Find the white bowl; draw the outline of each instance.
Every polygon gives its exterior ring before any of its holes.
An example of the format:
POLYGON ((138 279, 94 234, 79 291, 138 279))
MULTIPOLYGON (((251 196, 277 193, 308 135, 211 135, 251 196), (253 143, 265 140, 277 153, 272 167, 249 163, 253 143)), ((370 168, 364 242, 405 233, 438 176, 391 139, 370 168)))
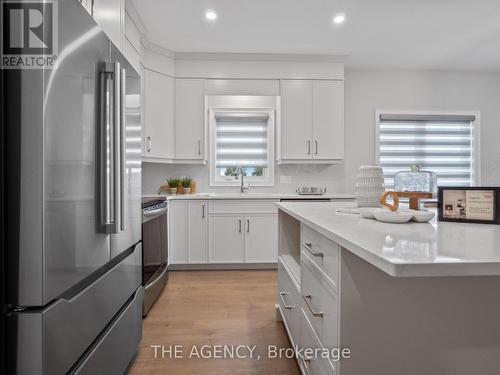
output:
POLYGON ((406 223, 412 219, 414 215, 412 213, 400 211, 378 210, 377 210, 373 212, 373 214, 378 221, 380 221, 390 223, 406 223))

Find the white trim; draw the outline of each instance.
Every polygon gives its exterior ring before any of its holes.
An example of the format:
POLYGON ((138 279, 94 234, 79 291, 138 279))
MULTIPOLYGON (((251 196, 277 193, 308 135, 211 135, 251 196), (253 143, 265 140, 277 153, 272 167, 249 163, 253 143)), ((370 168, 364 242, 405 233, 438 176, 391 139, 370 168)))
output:
POLYGON ((347 55, 331 55, 287 54, 246 53, 220 53, 188 52, 175 52, 175 60, 200 60, 223 61, 258 61, 262 62, 269 61, 277 61, 288 62, 292 61, 299 62, 324 62, 345 63, 349 56, 347 55))
POLYGON ((378 166, 380 163, 380 147, 379 143, 380 131, 380 114, 421 115, 471 115, 475 116, 475 120, 472 122, 473 134, 473 142, 474 151, 473 166, 472 170, 473 174, 473 182, 475 186, 480 186, 482 181, 481 170, 481 158, 480 115, 480 111, 448 110, 443 111, 429 110, 387 110, 375 109, 375 162, 378 166))
POLYGON ((268 124, 268 153, 267 157, 268 161, 267 173, 265 177, 261 178, 252 178, 251 176, 244 178, 250 186, 274 186, 274 144, 275 108, 233 108, 229 109, 225 108, 209 108, 208 113, 209 141, 209 171, 210 177, 209 182, 210 186, 240 186, 240 179, 233 179, 225 181, 216 178, 215 173, 217 168, 215 167, 216 153, 216 137, 215 132, 216 124, 215 115, 216 113, 255 112, 266 113, 269 115, 268 124))

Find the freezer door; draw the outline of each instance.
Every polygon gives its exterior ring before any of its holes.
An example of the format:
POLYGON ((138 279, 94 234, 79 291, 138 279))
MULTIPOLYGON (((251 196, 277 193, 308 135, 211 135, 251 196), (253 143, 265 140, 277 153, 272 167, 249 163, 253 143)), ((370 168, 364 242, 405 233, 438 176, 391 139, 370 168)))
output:
MULTIPOLYGON (((139 244, 115 259, 116 263, 100 277, 75 295, 66 295, 44 308, 10 313, 7 318, 8 342, 8 374, 27 375, 60 375, 67 374, 71 368, 76 367, 89 351, 93 350, 92 344, 104 334, 114 318, 132 297, 141 283, 142 246, 139 244)), ((129 321, 131 331, 136 331, 141 322, 140 308, 139 313, 135 314, 133 319, 129 321)), ((124 339, 122 348, 116 341, 112 346, 113 352, 131 349, 124 339)), ((118 365, 120 361, 115 358, 108 359, 118 365)), ((137 304, 142 305, 142 293, 137 304)), ((135 340, 133 350, 137 348, 135 340)))
POLYGON ((59 48, 57 69, 10 71, 5 73, 10 80, 10 86, 19 89, 12 97, 6 98, 9 109, 7 131, 9 138, 7 149, 8 160, 7 171, 9 201, 8 276, 8 303, 17 306, 42 306, 53 300, 109 261, 110 257, 110 237, 96 230, 96 138, 99 71, 109 58, 110 42, 77 0, 58 1, 58 34, 59 48))
POLYGON ((122 73, 120 98, 121 116, 120 122, 121 142, 121 151, 117 163, 120 167, 119 179, 121 184, 117 196, 116 202, 119 206, 117 231, 111 234, 111 258, 115 257, 128 248, 141 240, 142 211, 141 206, 141 130, 142 126, 141 107, 141 77, 113 45, 111 51, 111 61, 118 62, 122 73))

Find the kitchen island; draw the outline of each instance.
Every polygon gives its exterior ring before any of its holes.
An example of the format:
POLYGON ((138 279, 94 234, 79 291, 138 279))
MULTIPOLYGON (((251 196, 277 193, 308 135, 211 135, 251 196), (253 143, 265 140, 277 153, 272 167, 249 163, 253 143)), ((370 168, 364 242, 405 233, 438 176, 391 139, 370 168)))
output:
POLYGON ((353 375, 368 374, 395 375, 500 374, 500 226, 458 223, 427 223, 389 224, 362 218, 358 215, 335 212, 338 207, 352 206, 352 203, 329 203, 283 202, 278 204, 279 280, 278 296, 279 318, 283 320, 292 343, 301 347, 326 348, 348 348, 351 354, 349 359, 298 358, 302 371, 310 375, 321 374, 353 375))

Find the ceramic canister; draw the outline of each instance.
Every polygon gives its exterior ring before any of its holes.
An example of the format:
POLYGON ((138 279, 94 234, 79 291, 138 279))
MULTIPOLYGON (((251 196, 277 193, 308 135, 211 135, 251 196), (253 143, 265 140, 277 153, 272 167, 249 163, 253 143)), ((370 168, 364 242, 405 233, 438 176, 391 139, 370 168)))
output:
POLYGON ((379 198, 385 191, 385 185, 383 171, 382 167, 378 166, 361 166, 358 170, 356 177, 356 198, 358 207, 379 207, 380 205, 379 198))

